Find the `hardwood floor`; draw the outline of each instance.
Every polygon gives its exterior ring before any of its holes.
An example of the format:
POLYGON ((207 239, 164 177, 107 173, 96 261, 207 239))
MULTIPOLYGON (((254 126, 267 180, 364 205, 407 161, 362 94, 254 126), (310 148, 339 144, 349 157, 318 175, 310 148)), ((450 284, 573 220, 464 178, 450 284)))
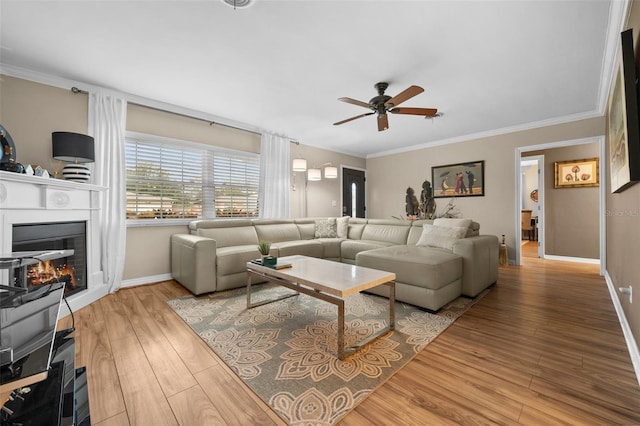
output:
MULTIPOLYGON (((492 290, 415 358, 341 421, 342 425, 549 424, 640 424, 640 390, 604 279, 597 274, 597 266, 526 258, 522 267, 500 267, 498 283, 492 290)), ((76 312, 77 363, 88 367, 91 418, 94 425, 279 425, 284 423, 260 401, 179 317, 163 301, 189 293, 174 280, 152 285, 124 289, 76 312)), ((71 323, 68 316, 62 325, 71 323)))

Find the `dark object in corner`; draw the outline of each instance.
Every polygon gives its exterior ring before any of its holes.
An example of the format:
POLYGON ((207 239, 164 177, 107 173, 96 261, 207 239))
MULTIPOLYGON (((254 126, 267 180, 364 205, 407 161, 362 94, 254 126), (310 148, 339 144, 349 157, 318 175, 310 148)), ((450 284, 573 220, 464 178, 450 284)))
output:
POLYGON ((22 164, 16 162, 15 146, 9 132, 0 124, 0 170, 18 173, 23 173, 24 171, 22 164))

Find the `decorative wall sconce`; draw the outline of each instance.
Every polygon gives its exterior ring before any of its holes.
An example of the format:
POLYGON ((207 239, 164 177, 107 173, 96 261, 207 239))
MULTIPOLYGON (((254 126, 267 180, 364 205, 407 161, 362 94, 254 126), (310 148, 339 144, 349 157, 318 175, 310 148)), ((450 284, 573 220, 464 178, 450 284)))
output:
POLYGON ((306 159, 301 158, 297 158, 293 160, 293 164, 292 167, 293 172, 305 172, 307 169, 307 163, 306 159))
MULTIPOLYGON (((307 160, 298 156, 292 160, 292 169, 295 178, 295 172, 307 172, 307 181, 320 181, 322 178, 322 172, 321 168, 324 167, 324 179, 336 179, 338 176, 338 169, 330 163, 325 163, 318 166, 314 166, 310 168, 307 168, 307 160)), ((290 142, 299 146, 299 142, 295 141, 290 142)), ((295 183, 293 187, 295 191, 295 183)))
POLYGON ((337 168, 330 163, 325 163, 318 166, 314 166, 313 168, 309 168, 307 172, 307 179, 310 181, 320 181, 322 178, 322 174, 321 167, 324 167, 324 179, 335 179, 338 177, 338 173, 337 168))

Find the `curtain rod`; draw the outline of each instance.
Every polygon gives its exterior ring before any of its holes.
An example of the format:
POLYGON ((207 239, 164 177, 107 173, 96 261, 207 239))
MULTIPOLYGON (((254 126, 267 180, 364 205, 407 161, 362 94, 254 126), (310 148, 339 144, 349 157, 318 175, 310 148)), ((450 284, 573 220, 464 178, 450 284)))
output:
MULTIPOLYGON (((127 101, 130 104, 143 107, 162 112, 170 113, 176 115, 196 120, 207 122, 210 126, 217 125, 223 126, 259 135, 262 133, 226 124, 220 123, 206 119, 185 114, 175 112, 160 108, 150 106, 135 102, 127 101)), ((90 93, 88 91, 82 90, 74 86, 70 90, 75 94, 84 94, 88 95, 90 93)))

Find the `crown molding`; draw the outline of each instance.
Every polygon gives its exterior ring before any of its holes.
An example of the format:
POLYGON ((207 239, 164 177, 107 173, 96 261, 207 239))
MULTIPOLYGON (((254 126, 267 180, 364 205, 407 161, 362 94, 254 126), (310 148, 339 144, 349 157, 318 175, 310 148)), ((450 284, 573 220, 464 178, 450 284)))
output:
POLYGON ((459 143, 479 139, 498 136, 506 134, 563 124, 593 118, 601 117, 604 114, 597 111, 589 112, 577 114, 529 123, 521 125, 507 127, 484 132, 475 133, 453 138, 446 139, 415 145, 408 147, 384 151, 368 155, 366 159, 408 152, 445 145, 459 143))

